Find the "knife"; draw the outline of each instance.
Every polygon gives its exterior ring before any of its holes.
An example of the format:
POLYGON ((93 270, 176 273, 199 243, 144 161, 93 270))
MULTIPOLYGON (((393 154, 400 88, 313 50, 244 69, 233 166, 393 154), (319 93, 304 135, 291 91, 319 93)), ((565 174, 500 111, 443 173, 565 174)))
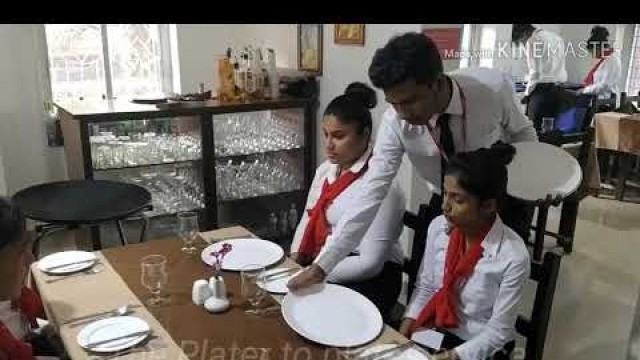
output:
POLYGON ((89 349, 115 341, 119 340, 128 339, 128 338, 140 336, 149 334, 152 331, 148 330, 143 330, 145 331, 139 331, 120 336, 107 339, 88 343, 84 347, 89 349))
POLYGON ((358 357, 357 359, 362 360, 372 360, 379 359, 384 356, 393 353, 400 351, 403 351, 413 346, 414 343, 412 341, 408 341, 408 342, 394 346, 384 350, 358 357))
POLYGON ((49 271, 58 269, 63 268, 68 266, 82 264, 95 261, 97 259, 87 259, 83 260, 80 260, 72 262, 65 263, 47 267, 42 270, 46 271, 49 271))

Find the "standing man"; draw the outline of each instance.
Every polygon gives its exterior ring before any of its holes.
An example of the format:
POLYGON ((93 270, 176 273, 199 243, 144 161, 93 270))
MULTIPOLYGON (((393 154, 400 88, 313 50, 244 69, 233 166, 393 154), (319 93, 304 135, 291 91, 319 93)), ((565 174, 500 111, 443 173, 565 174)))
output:
MULTIPOLYGON (((443 167, 450 156, 457 152, 468 151, 490 146, 496 142, 538 141, 533 125, 520 110, 515 98, 510 78, 500 71, 480 68, 464 69, 445 75, 439 50, 431 39, 420 33, 407 33, 393 38, 382 48, 377 50, 369 69, 369 76, 374 86, 383 90, 387 101, 391 106, 384 113, 368 170, 363 177, 364 184, 349 213, 342 217, 333 234, 333 241, 321 255, 303 272, 290 281, 289 287, 295 290, 323 281, 327 274, 358 245, 372 222, 400 166, 405 152, 418 174, 427 182, 433 194, 430 202, 433 218, 441 213, 443 167)), ((527 235, 531 217, 523 216, 522 206, 506 204, 504 213, 508 215, 504 221, 516 231, 526 229, 527 235)))
POLYGON ((567 81, 567 73, 565 65, 565 47, 563 39, 553 32, 537 28, 530 24, 513 24, 512 33, 512 42, 517 45, 524 45, 525 51, 525 57, 528 69, 528 74, 526 78, 528 82, 522 102, 527 105, 527 116, 533 121, 535 128, 539 129, 542 116, 556 116, 559 111, 559 99, 563 90, 554 84, 567 81))

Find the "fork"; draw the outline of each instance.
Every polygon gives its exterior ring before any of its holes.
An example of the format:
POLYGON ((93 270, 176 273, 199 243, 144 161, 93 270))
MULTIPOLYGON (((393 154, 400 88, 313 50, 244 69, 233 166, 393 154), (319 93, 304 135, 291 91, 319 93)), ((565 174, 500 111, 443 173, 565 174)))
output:
POLYGON ((108 360, 117 358, 128 355, 134 353, 144 353, 162 349, 168 346, 164 343, 160 343, 153 346, 151 343, 159 339, 159 336, 155 335, 150 335, 146 344, 142 346, 138 346, 134 347, 114 353, 106 355, 96 355, 91 359, 96 360, 108 360))

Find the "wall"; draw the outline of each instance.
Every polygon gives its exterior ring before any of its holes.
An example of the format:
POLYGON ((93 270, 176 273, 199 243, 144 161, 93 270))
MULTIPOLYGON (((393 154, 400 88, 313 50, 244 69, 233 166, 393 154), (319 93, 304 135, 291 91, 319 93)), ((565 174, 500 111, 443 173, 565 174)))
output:
POLYGON ((0 49, 6 54, 12 54, 0 58, 0 116, 0 153, 3 157, 7 191, 11 194, 25 187, 33 184, 65 178, 66 171, 63 158, 62 148, 49 148, 46 143, 46 137, 43 119, 43 90, 45 86, 42 81, 44 67, 42 61, 47 56, 43 49, 43 25, 21 25, 1 24, 0 29, 0 49))
MULTIPOLYGON (((0 153, 0 196, 6 196, 7 194, 6 180, 4 170, 4 163, 2 158, 2 154, 0 153)), ((0 152, 1 152, 2 149, 0 147, 0 152)))
POLYGON ((215 67, 215 60, 217 56, 224 55, 228 46, 237 51, 246 45, 255 45, 273 48, 277 54, 277 67, 295 67, 297 61, 296 53, 297 45, 296 24, 177 24, 176 32, 181 91, 185 93, 197 91, 200 83, 204 83, 206 89, 213 89, 217 81, 217 71, 215 67))

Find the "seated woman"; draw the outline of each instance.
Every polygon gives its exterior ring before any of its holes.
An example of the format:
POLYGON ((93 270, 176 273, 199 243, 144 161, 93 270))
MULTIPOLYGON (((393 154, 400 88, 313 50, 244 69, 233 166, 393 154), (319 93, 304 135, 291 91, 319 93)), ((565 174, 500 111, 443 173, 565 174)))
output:
MULTIPOLYGON (((331 242, 331 235, 343 215, 348 212, 355 196, 363 185, 361 178, 367 170, 372 148, 370 141, 372 133, 372 119, 370 111, 376 104, 376 93, 366 85, 361 83, 352 83, 347 88, 344 94, 337 97, 330 102, 325 111, 322 125, 328 159, 317 168, 310 190, 304 212, 296 230, 291 248, 291 257, 297 262, 305 266, 311 263, 321 252, 325 244, 331 242)), ((380 310, 386 319, 397 300, 401 289, 403 253, 398 240, 403 228, 402 219, 405 207, 405 199, 404 194, 398 184, 394 183, 360 246, 353 254, 342 261, 327 277, 328 281, 349 287, 370 299, 380 310)))
POLYGON ((32 290, 24 286, 30 265, 34 260, 31 251, 31 242, 24 233, 24 221, 15 208, 5 198, 0 198, 0 360, 17 360, 52 359, 54 355, 63 357, 63 347, 52 326, 48 325, 36 330, 37 326, 36 318, 44 318, 44 307, 38 295, 32 290))
POLYGON ((591 35, 587 41, 587 49, 593 57, 595 62, 583 81, 585 86, 581 92, 585 94, 592 94, 602 98, 608 98, 613 94, 620 95, 620 84, 622 73, 621 59, 613 47, 609 39, 609 32, 605 27, 599 26, 594 26, 591 31, 591 35))
POLYGON ((436 359, 460 359, 467 360, 506 359, 514 347, 516 308, 521 296, 530 271, 529 255, 524 242, 513 230, 504 225, 498 214, 499 205, 506 195, 507 183, 507 166, 515 152, 515 148, 506 144, 497 144, 488 149, 480 149, 472 152, 456 154, 447 166, 444 183, 443 214, 432 221, 429 227, 425 252, 415 290, 399 331, 408 337, 425 328, 437 331, 445 335, 443 340, 436 359))

